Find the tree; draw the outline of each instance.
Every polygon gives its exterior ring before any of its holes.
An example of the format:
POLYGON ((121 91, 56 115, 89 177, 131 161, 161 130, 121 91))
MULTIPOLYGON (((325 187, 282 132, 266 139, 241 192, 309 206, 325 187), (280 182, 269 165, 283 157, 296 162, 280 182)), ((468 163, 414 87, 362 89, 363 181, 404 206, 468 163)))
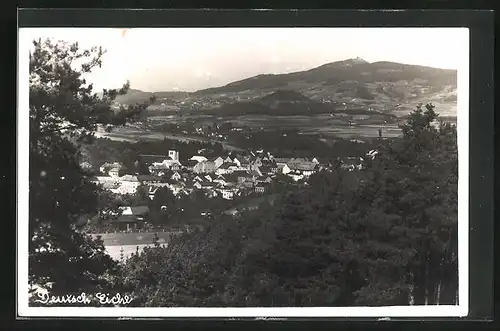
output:
POLYGON ((152 223, 159 224, 164 224, 171 220, 176 211, 176 200, 174 195, 170 189, 166 187, 160 187, 156 192, 150 204, 150 219, 152 223), (166 210, 162 210, 162 206, 166 206, 166 210))
MULTIPOLYGON (((444 303, 451 304, 455 303, 458 270, 457 259, 457 188, 458 173, 456 131, 455 127, 448 124, 434 124, 438 116, 432 104, 427 104, 424 111, 420 105, 411 113, 407 123, 401 126, 403 137, 381 148, 376 158, 368 164, 365 172, 367 179, 358 190, 356 201, 356 209, 351 211, 351 218, 364 229, 365 236, 370 239, 358 253, 358 261, 364 270, 371 287, 364 287, 359 289, 357 300, 359 304, 371 303, 422 304, 444 303)), ((359 240, 367 240, 360 236, 359 240)))
POLYGON ((456 129, 452 126, 442 123, 438 125, 433 124, 438 117, 430 103, 424 112, 420 106, 409 117, 408 123, 402 125, 403 136, 386 145, 381 145, 376 159, 367 161, 361 172, 333 171, 311 177, 309 189, 290 196, 283 203, 282 212, 275 227, 276 238, 258 264, 265 266, 268 275, 277 282, 283 305, 365 305, 454 303, 457 286, 457 161, 456 129), (325 297, 320 294, 328 289, 330 295, 325 297))
POLYGON ((93 239, 78 231, 75 225, 81 215, 92 215, 98 212, 99 202, 96 186, 88 181, 84 173, 79 170, 80 144, 92 142, 93 135, 99 124, 111 129, 137 117, 147 105, 134 105, 113 110, 111 106, 117 95, 126 93, 130 87, 128 82, 119 90, 104 90, 101 96, 93 92, 93 85, 87 83, 85 77, 96 67, 100 67, 104 50, 98 46, 88 50, 81 50, 76 42, 72 44, 39 39, 33 42, 34 46, 29 58, 30 71, 29 112, 30 120, 29 241, 29 282, 46 288, 51 286, 51 293, 77 293, 84 290, 91 291, 107 286, 106 274, 116 269, 116 265, 105 252, 102 241, 93 239))

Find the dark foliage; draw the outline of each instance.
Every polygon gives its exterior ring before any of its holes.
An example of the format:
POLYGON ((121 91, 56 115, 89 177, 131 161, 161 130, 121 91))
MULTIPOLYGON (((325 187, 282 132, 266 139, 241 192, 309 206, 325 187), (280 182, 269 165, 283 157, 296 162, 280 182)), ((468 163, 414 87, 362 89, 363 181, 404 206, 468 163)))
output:
POLYGON ((128 83, 119 90, 104 90, 100 96, 92 92, 92 85, 87 83, 84 76, 100 65, 104 51, 98 47, 82 51, 78 45, 48 40, 36 40, 30 55, 30 91, 29 108, 30 123, 29 223, 29 283, 50 289, 54 295, 90 291, 95 292, 103 288, 112 289, 110 280, 117 270, 116 265, 105 252, 102 242, 77 231, 83 216, 96 215, 103 201, 99 199, 98 188, 87 180, 87 174, 79 168, 80 160, 79 146, 83 143, 90 143, 99 124, 111 128, 137 118, 147 105, 133 105, 115 110, 111 108, 113 101, 118 95, 126 93, 129 87, 128 83))
POLYGON ((419 107, 402 127, 404 136, 378 148, 376 158, 367 158, 361 171, 349 171, 338 168, 332 172, 321 172, 311 178, 307 187, 297 189, 256 210, 241 212, 236 218, 220 215, 207 227, 202 230, 176 238, 167 248, 152 249, 129 260, 126 273, 130 283, 138 292, 137 305, 194 306, 329 306, 417 304, 456 304, 457 277, 457 151, 455 127, 447 124, 434 124, 437 117, 432 105, 427 105, 425 111, 419 107))

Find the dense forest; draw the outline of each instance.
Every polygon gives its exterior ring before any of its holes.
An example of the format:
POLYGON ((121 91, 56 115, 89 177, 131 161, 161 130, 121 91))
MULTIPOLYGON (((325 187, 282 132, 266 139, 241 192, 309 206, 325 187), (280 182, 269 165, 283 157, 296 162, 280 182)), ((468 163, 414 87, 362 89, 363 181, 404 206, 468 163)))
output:
POLYGON ((263 203, 259 209, 244 211, 235 217, 220 213, 203 227, 173 238, 168 246, 156 245, 118 263, 107 255, 102 242, 83 233, 75 226, 81 216, 99 214, 103 208, 111 208, 110 203, 77 167, 82 158, 79 149, 82 144, 89 144, 98 124, 122 125, 145 109, 145 105, 133 106, 117 114, 110 109, 113 100, 128 89, 105 91, 100 98, 92 93, 81 76, 100 64, 103 51, 98 48, 83 52, 77 45, 38 40, 34 42, 34 50, 30 55, 30 134, 29 277, 30 283, 50 290, 51 295, 64 295, 68 293, 130 293, 134 298, 132 305, 149 307, 214 306, 371 306, 401 304, 457 304, 458 269, 457 242, 457 207, 458 157, 456 127, 449 124, 432 125, 438 117, 431 104, 416 109, 401 126, 402 136, 379 145, 374 158, 366 158, 360 171, 347 171, 339 167, 331 172, 322 172, 311 177, 308 185, 280 195, 273 203, 263 203), (69 133, 61 129, 61 125, 69 122, 71 126, 69 133), (73 60, 80 60, 81 68, 75 69, 73 60))
POLYGON ((290 130, 273 130, 263 131, 246 134, 235 135, 231 137, 233 144, 245 149, 264 149, 274 155, 281 157, 315 157, 329 160, 341 157, 346 157, 363 156, 369 151, 379 145, 386 143, 380 139, 359 141, 347 139, 337 138, 331 143, 324 142, 316 135, 303 135, 297 130, 288 129, 290 130))

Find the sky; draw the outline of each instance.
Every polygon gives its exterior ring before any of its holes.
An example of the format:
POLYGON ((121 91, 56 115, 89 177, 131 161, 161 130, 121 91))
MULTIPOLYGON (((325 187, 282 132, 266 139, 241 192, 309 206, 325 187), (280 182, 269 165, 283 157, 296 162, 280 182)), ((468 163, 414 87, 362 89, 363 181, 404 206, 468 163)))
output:
POLYGON ((49 38, 71 42, 77 41, 82 48, 101 46, 108 51, 103 58, 102 68, 95 70, 90 78, 96 89, 119 87, 129 79, 131 83, 131 88, 151 92, 180 90, 189 92, 223 85, 260 74, 278 74, 310 69, 328 63, 358 57, 370 62, 387 61, 459 70, 463 52, 469 52, 467 41, 468 29, 462 28, 139 28, 129 29, 107 28, 20 28, 20 42, 30 43, 34 38, 49 38))

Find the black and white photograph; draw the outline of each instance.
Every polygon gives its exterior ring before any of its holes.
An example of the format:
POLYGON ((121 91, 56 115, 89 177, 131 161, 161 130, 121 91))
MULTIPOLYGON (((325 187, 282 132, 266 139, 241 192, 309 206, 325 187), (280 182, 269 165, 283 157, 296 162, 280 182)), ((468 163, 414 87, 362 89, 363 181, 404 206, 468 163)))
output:
POLYGON ((63 28, 19 28, 19 158, 18 219, 18 256, 19 302, 25 315, 50 316, 368 316, 466 315, 468 302, 468 117, 469 33, 467 28, 342 28, 338 27, 236 28, 63 28))

